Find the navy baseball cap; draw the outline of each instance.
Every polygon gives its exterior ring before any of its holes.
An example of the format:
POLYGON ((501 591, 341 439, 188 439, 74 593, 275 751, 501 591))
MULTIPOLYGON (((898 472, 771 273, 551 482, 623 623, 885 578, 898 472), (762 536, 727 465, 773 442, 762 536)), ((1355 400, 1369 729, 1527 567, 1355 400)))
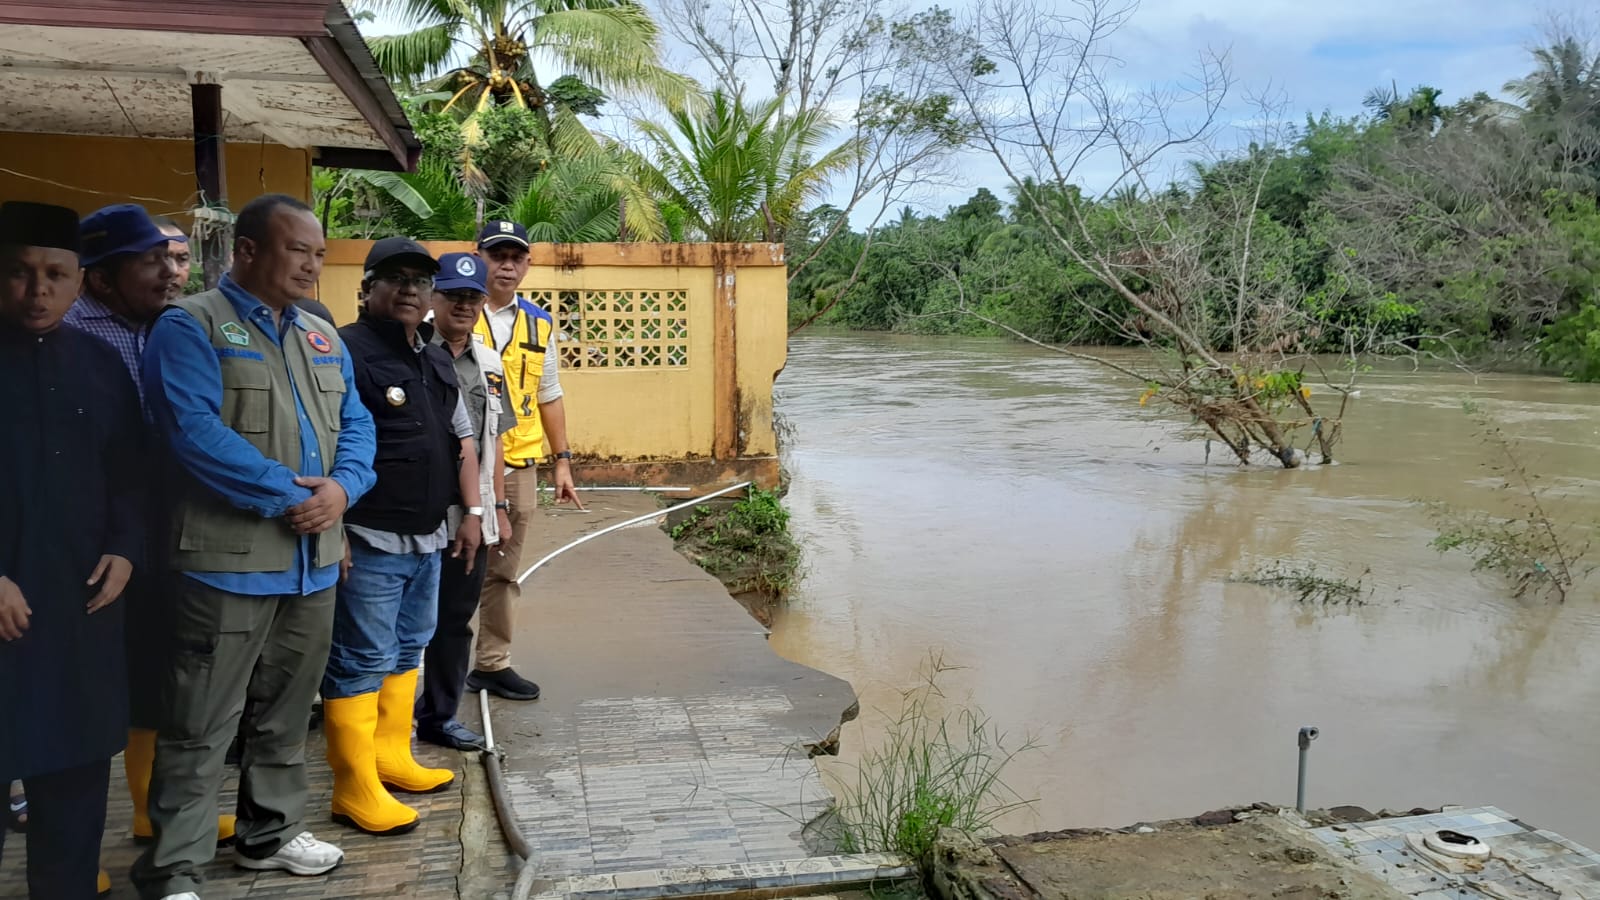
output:
POLYGON ((478 235, 477 242, 479 248, 484 249, 503 243, 512 243, 526 249, 530 244, 526 228, 518 223, 504 220, 488 221, 478 235))
POLYGON ((431 255, 422 245, 408 238, 395 236, 382 239, 376 242, 370 250, 365 260, 363 270, 369 277, 384 265, 413 265, 431 273, 438 272, 438 264, 431 255))
POLYGON ((187 237, 171 236, 164 233, 153 222, 144 208, 135 204, 117 204, 94 211, 82 220, 79 231, 81 264, 86 267, 93 266, 111 257, 124 254, 138 254, 171 241, 187 242, 187 237))
POLYGON ((471 290, 487 295, 487 264, 474 253, 455 252, 442 255, 438 261, 440 270, 434 277, 434 291, 471 290))

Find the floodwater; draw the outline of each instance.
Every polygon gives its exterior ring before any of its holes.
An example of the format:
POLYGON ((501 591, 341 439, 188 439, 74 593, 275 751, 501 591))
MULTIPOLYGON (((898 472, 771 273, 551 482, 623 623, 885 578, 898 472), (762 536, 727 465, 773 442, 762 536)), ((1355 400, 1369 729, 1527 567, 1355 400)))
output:
POLYGON ((1600 519, 1600 387, 1545 378, 1392 370, 1367 376, 1347 415, 1339 466, 1245 470, 1177 435, 1179 422, 1136 404, 1140 388, 1081 361, 1003 341, 823 334, 795 340, 779 386, 779 411, 789 421, 792 527, 807 550, 806 573, 770 637, 778 653, 849 680, 863 697, 863 717, 844 731, 841 775, 926 672, 931 653, 958 667, 940 680, 945 696, 978 709, 1012 740, 1036 742, 1006 770, 1007 785, 1036 804, 999 823, 1008 831, 1127 825, 1260 800, 1293 804, 1299 726, 1322 729, 1309 755, 1308 804, 1400 808, 1490 804, 1594 847, 1600 843, 1600 576, 1591 577, 1564 605, 1538 598, 1512 599, 1502 582, 1460 554, 1439 555, 1421 498, 1477 510, 1505 508, 1461 399, 1473 396, 1520 438, 1563 518, 1600 519), (1365 579, 1370 604, 1358 608, 1306 606, 1287 593, 1229 580, 1274 560, 1314 565, 1325 575, 1365 579))

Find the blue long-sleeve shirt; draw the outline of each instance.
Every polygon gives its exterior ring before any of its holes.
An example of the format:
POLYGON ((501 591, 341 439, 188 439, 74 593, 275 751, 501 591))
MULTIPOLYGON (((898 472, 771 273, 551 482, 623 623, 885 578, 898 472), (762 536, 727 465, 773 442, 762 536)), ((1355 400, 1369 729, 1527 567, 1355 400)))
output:
MULTIPOLYGON (((376 482, 372 464, 376 448, 375 427, 355 388, 352 363, 347 353, 341 353, 341 370, 346 386, 341 407, 341 425, 334 461, 322 460, 315 429, 306 413, 298 385, 294 385, 301 451, 298 470, 268 458, 220 419, 223 390, 217 351, 200 323, 183 310, 165 312, 149 334, 142 359, 146 398, 156 429, 185 470, 200 483, 234 505, 267 518, 277 518, 311 497, 311 491, 294 483, 296 476, 327 476, 341 485, 352 507, 376 482)), ((312 537, 301 537, 290 569, 272 573, 185 572, 189 577, 220 590, 252 596, 307 595, 337 584, 338 563, 313 568, 312 537)), ((247 327, 280 347, 290 330, 308 331, 293 305, 283 310, 279 324, 273 321, 272 310, 225 275, 218 286, 247 327)))

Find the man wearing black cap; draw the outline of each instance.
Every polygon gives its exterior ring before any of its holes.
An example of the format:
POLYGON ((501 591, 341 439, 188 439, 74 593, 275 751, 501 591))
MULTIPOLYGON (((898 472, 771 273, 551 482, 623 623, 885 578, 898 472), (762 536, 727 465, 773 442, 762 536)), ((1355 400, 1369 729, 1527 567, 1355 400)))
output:
POLYGON ((539 685, 515 672, 510 663, 522 552, 532 511, 538 504, 537 462, 549 452, 556 458, 552 472, 556 503, 571 501, 581 510, 572 477, 563 394, 558 378, 558 362, 552 318, 548 312, 515 294, 529 269, 529 241, 525 227, 512 221, 489 221, 479 234, 478 249, 489 265, 488 300, 475 332, 502 357, 510 399, 518 419, 517 426, 502 437, 504 462, 510 469, 503 498, 510 510, 510 532, 490 556, 490 567, 482 593, 475 667, 467 679, 467 689, 475 692, 485 690, 510 700, 535 700, 541 695, 539 685))
POLYGON ((114 350, 96 338, 60 325, 80 288, 77 214, 66 208, 27 203, 0 204, 0 406, 8 426, 0 431, 0 734, 0 783, 22 779, 30 802, 27 873, 29 896, 38 900, 86 900, 95 896, 111 758, 123 748, 127 728, 122 605, 116 603, 141 555, 145 523, 141 500, 141 418, 135 385, 114 350))
POLYGON ((411 753, 413 714, 421 655, 435 629, 442 550, 471 563, 479 550, 482 515, 478 459, 472 428, 449 356, 428 342, 433 329, 424 322, 438 264, 419 243, 398 236, 377 241, 366 258, 359 321, 339 330, 356 366, 356 390, 377 425, 376 485, 346 517, 348 571, 339 588, 333 643, 321 689, 329 762, 334 774, 333 819, 374 835, 402 834, 416 827, 418 814, 388 792, 432 793, 452 784, 452 772, 420 766, 411 753), (467 512, 452 538, 446 512, 459 501, 467 512))

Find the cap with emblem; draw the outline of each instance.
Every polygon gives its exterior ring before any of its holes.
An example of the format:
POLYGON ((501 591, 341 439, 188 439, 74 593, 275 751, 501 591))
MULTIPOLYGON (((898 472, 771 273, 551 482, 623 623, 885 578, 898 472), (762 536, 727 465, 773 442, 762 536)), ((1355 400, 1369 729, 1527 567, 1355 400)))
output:
POLYGON ((382 239, 376 242, 368 253, 364 263, 364 271, 369 278, 381 268, 395 268, 407 265, 411 265, 431 274, 438 271, 438 264, 427 250, 420 244, 408 238, 396 236, 382 239))
POLYGON ((107 259, 124 254, 139 254, 172 241, 187 241, 186 237, 168 236, 157 227, 143 207, 135 204, 116 204, 94 211, 83 219, 80 227, 81 261, 85 267, 93 266, 107 259))
POLYGON ((530 245, 526 228, 518 223, 504 220, 488 221, 478 235, 478 248, 487 249, 500 244, 512 244, 527 249, 530 245))
POLYGON ((0 205, 0 245, 17 245, 69 250, 75 253, 79 251, 79 217, 77 211, 61 206, 22 201, 8 201, 0 205))
POLYGON ((440 269, 434 279, 434 289, 438 291, 469 290, 487 294, 487 265, 475 253, 446 253, 438 259, 440 269))

